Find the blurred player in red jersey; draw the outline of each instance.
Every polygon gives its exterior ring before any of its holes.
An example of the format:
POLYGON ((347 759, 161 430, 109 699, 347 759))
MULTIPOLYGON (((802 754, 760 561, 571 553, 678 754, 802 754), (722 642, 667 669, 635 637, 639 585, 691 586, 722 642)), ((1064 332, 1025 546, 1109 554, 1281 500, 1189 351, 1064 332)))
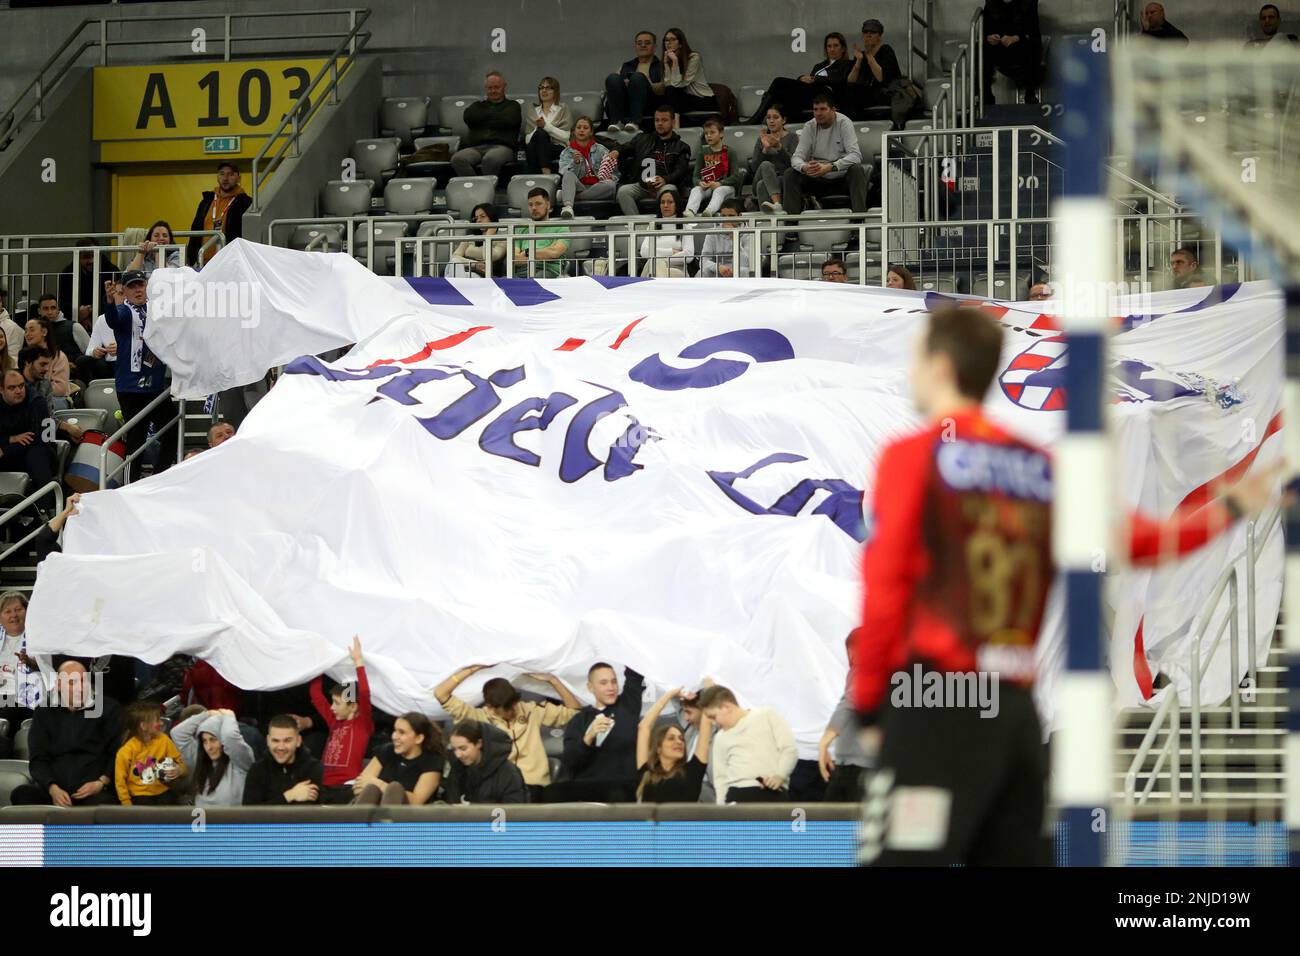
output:
MULTIPOLYGON (((1048 862, 1043 829, 1047 757, 1031 691, 1035 667, 1034 647, 1054 572, 1051 539, 1051 458, 1046 452, 1016 438, 984 416, 981 403, 999 368, 1003 328, 977 310, 959 307, 932 313, 913 366, 912 389, 927 424, 881 451, 874 488, 873 525, 864 560, 864 614, 853 657, 852 691, 866 750, 878 754, 878 768, 867 787, 860 862, 877 865, 1032 865, 1048 862)), ((1276 470, 1260 470, 1216 503, 1163 523, 1131 515, 1125 548, 1132 560, 1152 564, 1163 557, 1159 544, 1169 541, 1171 557, 1203 545, 1242 515, 1265 507, 1276 470)))

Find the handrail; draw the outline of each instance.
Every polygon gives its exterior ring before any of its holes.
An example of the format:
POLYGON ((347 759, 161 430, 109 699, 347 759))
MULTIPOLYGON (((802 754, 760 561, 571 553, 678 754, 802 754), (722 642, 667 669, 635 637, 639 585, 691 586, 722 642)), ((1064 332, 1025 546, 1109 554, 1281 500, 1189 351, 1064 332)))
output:
POLYGON ((260 148, 252 163, 252 212, 260 211, 261 191, 263 184, 279 167, 291 147, 297 153, 303 129, 324 105, 327 97, 332 104, 337 104, 340 78, 354 62, 363 43, 358 45, 357 40, 363 36, 367 42, 370 35, 359 32, 369 18, 370 10, 362 10, 360 18, 353 14, 351 28, 327 59, 313 80, 301 94, 260 148), (312 98, 327 72, 331 77, 314 101, 312 98), (292 131, 272 154, 272 148, 285 133, 288 127, 292 131), (347 54, 340 70, 338 60, 346 49, 347 54))
MULTIPOLYGON (((184 436, 180 429, 185 419, 184 400, 178 401, 178 414, 159 429, 136 450, 125 457, 120 465, 113 470, 112 475, 107 473, 107 458, 112 444, 123 438, 131 428, 143 421, 147 415, 164 401, 170 399, 170 392, 165 390, 160 393, 140 411, 103 442, 99 454, 99 490, 105 490, 109 480, 120 472, 124 472, 130 464, 153 444, 160 444, 162 434, 175 425, 178 426, 177 441, 177 464, 183 460, 184 448, 184 436)), ((130 473, 126 472, 122 484, 129 484, 130 473)))
POLYGON ((1116 41, 1129 38, 1131 33, 1132 19, 1131 0, 1114 0, 1113 9, 1113 25, 1112 40, 1116 41))
POLYGON ((1107 163, 1103 167, 1108 174, 1122 180, 1128 185, 1138 190, 1150 199, 1164 204, 1170 207, 1171 211, 1184 212, 1186 207, 1175 199, 1162 193, 1155 189, 1141 182, 1119 169, 1107 163))
POLYGON ((969 41, 971 49, 969 64, 969 99, 970 109, 967 122, 972 125, 983 117, 985 104, 984 99, 984 10, 982 6, 977 8, 972 17, 969 30, 969 41))
MULTIPOLYGON (((114 46, 139 46, 143 41, 152 45, 174 43, 193 44, 193 38, 189 31, 176 39, 152 37, 142 38, 108 39, 109 24, 118 24, 120 34, 123 26, 169 22, 187 22, 220 21, 224 23, 224 49, 220 56, 224 61, 230 61, 235 39, 259 41, 267 40, 326 39, 341 35, 336 33, 255 35, 236 37, 232 32, 233 21, 276 17, 301 18, 301 11, 247 11, 236 15, 209 13, 166 14, 135 17, 91 18, 82 19, 58 48, 41 66, 34 77, 17 95, 8 108, 0 111, 0 121, 10 119, 8 129, 0 127, 0 150, 16 138, 23 124, 34 114, 37 121, 43 120, 45 100, 90 48, 100 48, 99 65, 108 65, 108 49, 114 46), (84 41, 50 79, 45 78, 66 51, 80 38, 89 26, 95 26, 94 36, 84 41), (34 101, 24 109, 23 102, 35 90, 34 101)), ((313 16, 348 14, 353 33, 358 8, 332 8, 312 11, 313 16)), ((214 59, 219 55, 215 54, 197 54, 193 59, 214 59)))
POLYGON ((1125 795, 1129 804, 1144 805, 1149 797, 1167 757, 1172 757, 1170 799, 1175 804, 1180 801, 1181 781, 1181 712, 1176 688, 1171 685, 1125 774, 1125 795), (1140 797, 1136 796, 1136 784, 1140 770, 1151 750, 1161 727, 1167 720, 1170 726, 1167 738, 1159 753, 1140 797))
POLYGON ((924 62, 924 76, 928 79, 930 75, 931 54, 930 56, 931 28, 933 17, 933 0, 909 0, 907 44, 908 48, 908 78, 916 79, 915 59, 919 57, 924 62), (924 45, 920 49, 915 44, 914 29, 918 24, 921 28, 921 34, 924 45), (918 4, 924 4, 924 15, 918 14, 917 9, 918 4))
MULTIPOLYGON (((0 516, 0 529, 12 519, 29 507, 53 492, 56 498, 55 514, 61 513, 64 508, 64 492, 60 482, 52 480, 33 492, 0 516)), ((42 521, 27 535, 0 554, 0 564, 24 545, 35 538, 43 529, 46 522, 42 521)))

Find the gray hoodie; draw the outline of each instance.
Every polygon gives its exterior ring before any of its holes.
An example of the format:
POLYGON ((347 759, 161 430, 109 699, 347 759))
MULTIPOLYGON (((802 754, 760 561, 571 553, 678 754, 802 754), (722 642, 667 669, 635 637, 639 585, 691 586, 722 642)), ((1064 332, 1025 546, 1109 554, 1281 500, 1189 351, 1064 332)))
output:
POLYGON ((208 711, 191 717, 172 728, 170 734, 191 772, 197 765, 201 750, 201 733, 211 733, 219 739, 230 762, 214 792, 208 793, 194 793, 194 805, 202 807, 242 806, 245 779, 254 759, 253 751, 242 737, 237 722, 233 717, 208 711))

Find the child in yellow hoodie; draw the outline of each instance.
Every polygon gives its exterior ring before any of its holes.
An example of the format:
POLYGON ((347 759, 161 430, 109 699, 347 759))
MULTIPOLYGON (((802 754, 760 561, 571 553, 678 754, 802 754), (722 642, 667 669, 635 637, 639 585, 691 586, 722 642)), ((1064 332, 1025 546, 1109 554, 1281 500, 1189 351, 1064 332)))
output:
POLYGON ((170 737, 162 732, 161 709, 158 703, 143 701, 131 704, 126 710, 127 739, 116 754, 115 778, 117 794, 122 805, 171 805, 176 803, 176 796, 169 788, 169 784, 181 778, 187 771, 180 753, 170 737))

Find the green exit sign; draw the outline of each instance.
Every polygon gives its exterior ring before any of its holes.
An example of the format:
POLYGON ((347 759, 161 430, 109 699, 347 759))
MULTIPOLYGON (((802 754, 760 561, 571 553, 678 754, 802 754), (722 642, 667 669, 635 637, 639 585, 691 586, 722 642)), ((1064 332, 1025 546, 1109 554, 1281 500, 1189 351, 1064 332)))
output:
POLYGON ((205 137, 203 141, 203 150, 205 154, 215 154, 236 153, 240 152, 240 136, 226 136, 224 137, 205 137))

